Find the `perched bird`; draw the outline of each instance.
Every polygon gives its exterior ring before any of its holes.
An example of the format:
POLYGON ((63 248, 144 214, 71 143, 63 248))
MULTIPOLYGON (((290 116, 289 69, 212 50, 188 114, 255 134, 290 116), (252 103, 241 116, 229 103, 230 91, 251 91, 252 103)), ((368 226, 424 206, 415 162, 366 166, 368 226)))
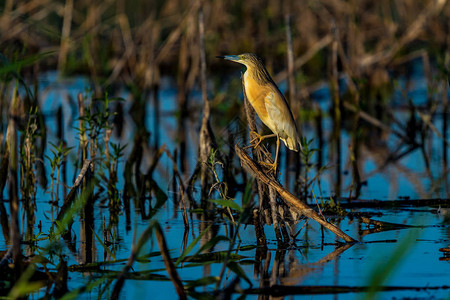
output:
POLYGON ((274 164, 267 164, 276 171, 280 140, 281 139, 290 150, 297 151, 302 149, 300 138, 292 113, 286 100, 269 74, 263 63, 259 57, 252 53, 246 53, 238 55, 217 56, 217 58, 221 58, 242 64, 246 66, 246 70, 243 76, 246 96, 252 106, 261 120, 274 134, 271 134, 262 136, 256 133, 256 138, 251 141, 257 141, 255 148, 265 139, 271 137, 277 137, 277 146, 274 164))

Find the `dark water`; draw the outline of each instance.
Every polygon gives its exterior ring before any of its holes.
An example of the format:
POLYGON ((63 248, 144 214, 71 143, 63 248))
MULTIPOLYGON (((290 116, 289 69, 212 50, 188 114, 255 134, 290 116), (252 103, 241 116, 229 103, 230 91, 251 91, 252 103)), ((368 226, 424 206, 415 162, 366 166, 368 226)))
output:
MULTIPOLYGON (((347 233, 361 242, 346 249, 338 245, 334 235, 326 231, 323 238, 319 227, 312 223, 302 231, 293 245, 286 249, 278 249, 272 226, 265 227, 269 248, 260 265, 255 264, 256 249, 245 250, 245 246, 256 245, 254 226, 239 227, 240 239, 236 245, 236 253, 243 256, 240 265, 254 288, 276 284, 295 286, 339 286, 358 287, 369 286, 377 268, 388 269, 395 251, 404 248, 385 285, 395 287, 426 288, 448 286, 450 282, 450 262, 441 259, 439 249, 450 245, 450 220, 437 212, 437 207, 403 207, 390 209, 357 209, 357 211, 371 214, 373 219, 416 227, 366 234, 362 230, 368 227, 355 220, 344 219, 338 225, 347 233)), ((386 162, 386 157, 396 149, 401 148, 401 141, 392 134, 386 134, 371 144, 362 144, 358 166, 363 184, 360 193, 361 199, 438 198, 448 198, 448 173, 443 162, 442 138, 430 132, 426 142, 429 152, 429 170, 423 153, 417 148, 394 162, 386 162)), ((155 127, 155 107, 148 98, 145 128, 152 133, 149 144, 153 146, 157 135, 159 145, 166 144, 170 152, 179 146, 177 138, 180 130, 185 130, 187 146, 185 181, 189 178, 196 164, 200 113, 200 96, 193 93, 193 116, 186 119, 184 127, 180 129, 175 114, 177 110, 176 90, 172 80, 164 78, 159 93, 160 109, 159 126, 155 127)), ((47 123, 49 142, 57 142, 55 113, 60 106, 63 110, 64 132, 68 146, 78 146, 77 133, 73 128, 77 123, 78 110, 67 101, 69 95, 72 99, 90 83, 84 78, 57 79, 57 74, 49 73, 41 77, 39 98, 47 123)), ((173 189, 172 162, 163 154, 153 177, 160 188, 170 197, 155 218, 161 223, 172 257, 177 257, 182 253, 185 230, 180 209, 174 202, 179 192, 173 189)), ((144 278, 126 280, 121 295, 122 299, 133 299, 144 296, 153 299, 173 299, 177 296, 160 256, 154 256, 147 262, 136 262, 133 266, 134 272, 145 271, 163 276, 162 280, 144 278)), ((116 260, 129 258, 134 235, 139 237, 149 223, 132 203, 130 222, 126 222, 125 213, 120 213, 113 244, 109 248, 116 260)), ((405 124, 410 116, 401 92, 403 88, 416 105, 426 105, 427 86, 424 78, 419 76, 407 79, 399 77, 397 90, 393 94, 388 107, 399 122, 405 124)), ((91 253, 86 250, 80 220, 76 220, 71 232, 76 236, 75 251, 67 251, 68 266, 114 259, 95 238, 91 253)), ((314 195, 327 199, 336 193, 336 171, 332 159, 334 149, 326 142, 322 150, 324 164, 329 164, 331 168, 322 174, 320 184, 313 185, 314 195)), ((350 132, 342 129, 341 136, 342 183, 340 196, 347 197, 354 192, 349 147, 352 137, 350 132)), ((39 187, 37 195, 36 223, 42 222, 42 232, 48 232, 56 216, 56 208, 49 204, 49 192, 39 187)), ((207 276, 218 276, 222 267, 222 262, 203 265, 187 263, 177 270, 184 283, 207 276)), ((122 271, 125 261, 101 267, 98 271, 69 272, 69 290, 83 286, 102 276, 102 271, 122 271)), ((192 214, 191 228, 187 235, 187 245, 208 225, 212 224, 211 235, 229 235, 232 225, 222 221, 214 223, 200 220, 198 215, 192 214)), ((434 289, 420 290, 408 289, 401 291, 380 292, 380 298, 402 297, 445 298, 450 296, 449 289, 434 289)), ((112 137, 115 143, 128 144, 117 174, 124 174, 124 164, 131 151, 137 127, 126 113, 123 135, 112 137)), ((109 212, 107 205, 97 202, 94 207, 95 231, 102 239, 109 212)), ((82 297, 94 299, 100 294, 106 299, 110 293, 114 282, 105 281, 82 297)), ((329 111, 330 103, 328 88, 324 85, 314 93, 316 103, 325 111, 329 111)), ((71 186, 74 171, 75 152, 69 156, 67 185, 71 186)), ((302 124, 302 132, 308 139, 315 138, 316 131, 313 124, 302 124)), ((325 141, 330 137, 334 122, 327 116, 323 121, 325 141)), ((148 168, 154 154, 149 147, 144 155, 142 173, 148 168)), ((124 98, 124 112, 131 108, 131 96, 125 90, 117 95, 124 98)), ((160 251, 156 243, 147 243, 140 254, 160 251)), ((362 293, 345 293, 336 295, 338 299, 361 298, 362 293)), ((228 242, 220 242, 210 252, 228 251, 228 242)), ((227 271, 221 285, 227 286, 236 275, 227 271)), ((442 126, 442 116, 436 114, 433 125, 440 130, 442 126)), ((328 294, 302 297, 318 299, 329 298, 328 294)), ((118 190, 123 191, 123 176, 119 175, 118 190)), ((242 279, 239 285, 244 289, 251 286, 242 279)), ((9 247, 0 239, 0 251, 9 247)), ((242 194, 237 192, 236 201, 241 204, 242 194)), ((211 291, 215 286, 209 286, 198 291, 211 291)), ((221 130, 213 125, 217 117, 212 115, 213 130, 221 130)), ((282 158, 281 173, 287 169, 282 158)), ((45 294, 45 288, 34 296, 38 297, 45 294)), ((47 241, 37 243, 39 247, 45 247, 47 241)), ((314 176, 317 169, 312 169, 310 176, 314 176)), ((297 230, 303 226, 304 222, 297 224, 297 230)), ((47 173, 51 167, 46 163, 47 173)), ((199 244, 207 242, 205 237, 199 244)), ((282 147, 282 157, 286 149, 282 147)))

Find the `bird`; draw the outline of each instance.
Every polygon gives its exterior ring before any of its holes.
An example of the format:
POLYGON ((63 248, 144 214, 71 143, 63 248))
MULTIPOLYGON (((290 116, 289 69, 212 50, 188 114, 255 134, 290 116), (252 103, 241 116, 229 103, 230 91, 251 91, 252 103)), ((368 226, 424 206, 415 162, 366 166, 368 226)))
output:
POLYGON ((262 60, 256 55, 252 53, 243 53, 245 54, 217 56, 217 58, 223 59, 242 64, 246 67, 243 77, 245 94, 249 102, 252 106, 263 123, 271 130, 273 134, 261 135, 255 132, 256 137, 250 143, 257 141, 254 147, 256 149, 265 138, 277 137, 277 145, 274 164, 264 163, 276 172, 278 156, 280 145, 280 138, 288 149, 298 152, 302 150, 300 137, 292 112, 287 101, 271 77, 262 60))

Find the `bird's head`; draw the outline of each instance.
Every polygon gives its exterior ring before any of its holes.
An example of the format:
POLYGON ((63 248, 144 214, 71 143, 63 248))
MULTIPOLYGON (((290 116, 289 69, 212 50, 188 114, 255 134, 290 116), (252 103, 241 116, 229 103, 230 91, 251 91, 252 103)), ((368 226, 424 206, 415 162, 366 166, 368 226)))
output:
POLYGON ((260 68, 264 66, 261 59, 256 55, 252 53, 243 53, 245 54, 233 55, 217 56, 217 58, 228 60, 242 64, 246 66, 247 68, 252 69, 256 69, 260 68))
POLYGON ((247 70, 244 74, 247 74, 256 80, 261 84, 265 84, 269 82, 273 83, 273 81, 265 67, 261 59, 256 55, 252 53, 246 53, 238 55, 233 55, 217 56, 217 58, 221 58, 242 64, 246 66, 247 70))

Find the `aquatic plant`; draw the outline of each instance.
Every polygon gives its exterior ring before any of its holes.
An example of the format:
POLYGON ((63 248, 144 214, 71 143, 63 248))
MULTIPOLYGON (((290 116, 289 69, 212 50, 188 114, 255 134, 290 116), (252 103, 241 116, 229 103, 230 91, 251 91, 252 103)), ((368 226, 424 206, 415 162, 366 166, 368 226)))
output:
MULTIPOLYGON (((448 92, 448 4, 444 1, 356 1, 344 4, 338 1, 290 2, 266 1, 263 6, 257 1, 159 1, 138 4, 121 1, 30 1, 6 1, 1 9, 0 78, 0 225, 5 241, 0 256, 0 294, 13 298, 29 296, 66 299, 90 297, 115 299, 126 295, 129 286, 152 286, 154 293, 164 288, 171 296, 201 298, 353 293, 370 297, 381 291, 448 291, 447 285, 402 287, 388 286, 387 275, 392 275, 411 244, 423 242, 413 237, 399 244, 396 237, 422 223, 409 217, 413 214, 423 214, 432 225, 419 227, 436 235, 429 238, 438 244, 447 224, 434 222, 435 208, 448 206, 447 128, 448 92), (269 142, 256 149, 245 149, 253 131, 263 131, 245 99, 239 81, 229 81, 226 67, 211 59, 218 54, 258 52, 286 94, 304 136, 304 151, 298 156, 282 154, 280 173, 269 173, 261 162, 273 163, 273 143, 269 142), (375 176, 384 177, 392 191, 402 186, 433 199, 381 201, 362 201, 375 176), (373 278, 362 285, 345 286, 338 276, 351 260, 373 278), (415 102, 411 66, 423 66, 426 100, 422 103, 415 102), (65 89, 70 74, 87 74, 89 88, 76 97, 65 89), (365 251, 378 243, 384 249, 377 254, 388 261, 372 273, 365 270, 369 260, 379 264, 378 257, 368 258, 365 251), (308 285, 309 276, 319 276, 333 274, 319 278, 331 285, 308 285), (41 80, 44 71, 58 69, 56 85, 51 77, 41 80), (55 88, 62 87, 53 101, 46 100, 55 88), (383 255, 387 247, 398 248, 391 257, 383 255)), ((426 263, 435 266, 437 259, 426 263)))

